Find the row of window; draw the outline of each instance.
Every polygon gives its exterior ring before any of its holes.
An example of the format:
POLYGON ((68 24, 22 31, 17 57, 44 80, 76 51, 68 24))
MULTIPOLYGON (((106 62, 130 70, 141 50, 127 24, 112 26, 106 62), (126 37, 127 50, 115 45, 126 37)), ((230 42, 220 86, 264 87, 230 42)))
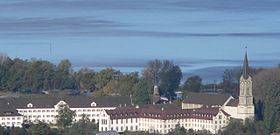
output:
POLYGON ((58 112, 58 110, 52 110, 54 109, 50 110, 20 110, 17 112, 21 113, 25 113, 29 112, 30 113, 35 112, 33 113, 40 112, 58 112))
MULTIPOLYGON (((171 123, 186 122, 193 122, 208 123, 212 123, 212 121, 211 120, 207 120, 195 119, 178 119, 180 120, 176 119, 172 119, 174 120, 166 120, 167 123, 171 123)), ((151 119, 143 119, 143 122, 158 122, 162 121, 163 123, 163 120, 151 119)))
MULTIPOLYGON (((133 119, 128 120, 130 119, 120 119, 120 124, 127 123, 130 121, 130 123, 133 123, 133 119)), ((111 120, 111 124, 115 124, 113 123, 118 124, 119 124, 118 120, 119 122, 119 119, 115 119, 117 120, 111 120)), ((137 121, 139 120, 135 119, 135 123, 139 122, 137 121)))
MULTIPOLYGON (((116 131, 118 132, 129 131, 127 130, 132 131, 137 131, 138 130, 138 126, 134 126, 136 127, 132 126, 128 127, 127 125, 126 127, 120 126, 121 127, 118 126, 114 127, 116 128, 112 127, 111 126, 111 131, 116 131)), ((108 131, 107 127, 103 127, 105 128, 101 127, 101 131, 108 131)))
MULTIPOLYGON (((20 113, 24 113, 31 112, 29 113, 33 112, 35 113, 38 112, 58 112, 58 110, 50 109, 51 110, 41 109, 39 110, 21 110, 17 111, 20 113)), ((103 110, 104 109, 75 109, 76 112, 99 112, 103 110)))
POLYGON ((42 118, 40 117, 46 118, 44 117, 48 118, 52 117, 51 118, 57 117, 57 115, 27 115, 23 117, 27 118, 26 117, 30 118, 34 117, 32 118, 42 118))
POLYGON ((23 123, 19 122, 2 122, 1 124, 2 126, 7 125, 17 125, 15 124, 20 125, 23 123))
POLYGON ((16 117, 18 118, 12 117, 13 118, 6 117, 8 118, 3 117, 0 119, 5 120, 17 120, 15 119, 20 120, 22 118, 20 117, 16 117))

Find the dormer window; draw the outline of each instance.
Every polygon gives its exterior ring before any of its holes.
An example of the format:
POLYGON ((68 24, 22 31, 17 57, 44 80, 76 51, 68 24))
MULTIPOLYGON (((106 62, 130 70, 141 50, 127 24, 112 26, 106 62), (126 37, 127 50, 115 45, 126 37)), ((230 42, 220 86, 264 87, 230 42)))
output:
POLYGON ((32 108, 33 106, 33 104, 32 103, 28 103, 27 106, 27 108, 32 108))
POLYGON ((96 105, 95 101, 94 103, 93 101, 91 104, 91 107, 95 107, 96 105))

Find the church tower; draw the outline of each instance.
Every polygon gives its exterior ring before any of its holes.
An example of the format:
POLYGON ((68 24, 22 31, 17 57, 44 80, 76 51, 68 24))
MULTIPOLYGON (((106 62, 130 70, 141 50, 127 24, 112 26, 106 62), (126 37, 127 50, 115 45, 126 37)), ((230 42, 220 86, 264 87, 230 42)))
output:
POLYGON ((247 55, 247 47, 246 50, 243 65, 241 78, 240 76, 240 87, 239 100, 238 109, 237 107, 238 114, 238 118, 245 120, 247 118, 254 119, 254 106, 253 102, 252 85, 252 78, 249 72, 249 67, 247 55))
POLYGON ((154 86, 153 99, 153 104, 157 104, 160 100, 160 96, 158 86, 156 85, 154 86))

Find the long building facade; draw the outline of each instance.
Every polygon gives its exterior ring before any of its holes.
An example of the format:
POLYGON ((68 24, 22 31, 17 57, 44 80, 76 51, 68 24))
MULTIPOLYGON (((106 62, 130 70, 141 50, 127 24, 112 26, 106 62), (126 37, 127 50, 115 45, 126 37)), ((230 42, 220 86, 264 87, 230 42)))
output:
POLYGON ((95 98, 83 96, 70 96, 62 97, 46 96, 48 97, 32 98, 12 98, 0 99, 1 108, 0 109, 0 126, 7 126, 12 127, 10 126, 21 127, 22 122, 35 122, 40 121, 42 122, 55 124, 57 118, 60 104, 67 105, 71 110, 75 111, 76 115, 74 122, 82 118, 83 115, 86 115, 92 122, 99 123, 99 119, 103 110, 112 110, 117 107, 124 106, 131 106, 131 102, 129 97, 101 97, 95 98))
POLYGON ((172 107, 173 108, 167 107, 171 105, 166 105, 161 107, 156 105, 152 105, 147 107, 122 107, 112 110, 107 110, 103 111, 101 119, 102 121, 99 125, 99 131, 115 131, 119 132, 130 131, 146 131, 152 133, 156 133, 165 134, 169 132, 177 126, 183 127, 187 129, 192 129, 196 131, 201 130, 207 130, 212 133, 216 133, 223 128, 229 123, 230 115, 218 107, 212 108, 185 109, 178 108, 172 107))

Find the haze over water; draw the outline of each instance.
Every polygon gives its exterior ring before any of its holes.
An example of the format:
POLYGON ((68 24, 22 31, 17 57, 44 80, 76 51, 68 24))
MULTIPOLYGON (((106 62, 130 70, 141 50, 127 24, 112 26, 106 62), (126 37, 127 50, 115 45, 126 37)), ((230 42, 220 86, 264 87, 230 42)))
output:
MULTIPOLYGON (((220 67, 230 67, 241 66, 244 53, 244 47, 248 45, 248 53, 251 65, 261 67, 268 67, 275 66, 279 63, 280 49, 279 43, 280 39, 280 1, 274 0, 236 0, 232 1, 218 0, 40 0, 0 0, 0 52, 6 53, 13 58, 17 57, 25 59, 35 58, 49 60, 56 63, 62 59, 70 59, 75 68, 84 67, 92 67, 97 70, 101 67, 117 67, 124 72, 141 71, 147 60, 158 59, 166 59, 173 60, 182 67, 183 72, 187 74, 205 69, 220 69, 216 76, 208 80, 221 79, 217 77, 224 68, 220 67)), ((204 70, 201 74, 205 74, 213 71, 204 70)))

